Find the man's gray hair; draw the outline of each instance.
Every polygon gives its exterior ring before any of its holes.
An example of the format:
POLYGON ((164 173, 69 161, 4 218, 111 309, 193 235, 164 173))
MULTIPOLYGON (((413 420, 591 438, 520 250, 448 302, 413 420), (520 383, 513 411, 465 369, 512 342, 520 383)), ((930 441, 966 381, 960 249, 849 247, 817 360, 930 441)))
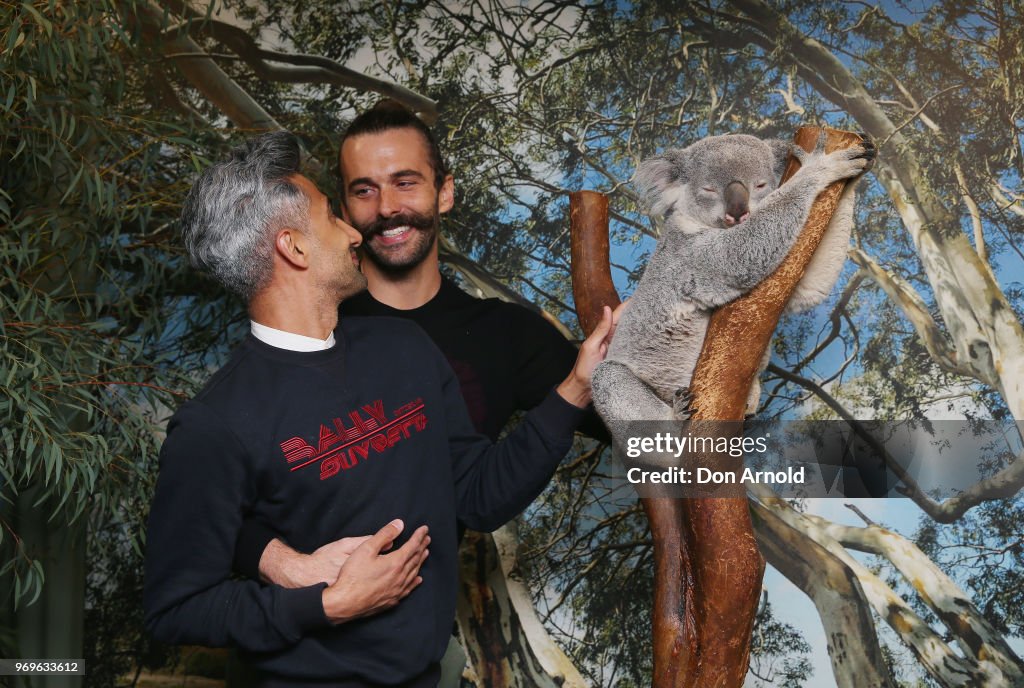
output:
POLYGON ((258 136, 232 151, 230 160, 215 164, 204 171, 187 196, 183 206, 181 224, 185 247, 193 266, 209 273, 225 286, 241 295, 247 302, 269 282, 272 272, 275 235, 279 229, 289 226, 304 232, 308 226, 309 198, 288 178, 300 170, 300 149, 297 139, 289 132, 279 131, 258 136))

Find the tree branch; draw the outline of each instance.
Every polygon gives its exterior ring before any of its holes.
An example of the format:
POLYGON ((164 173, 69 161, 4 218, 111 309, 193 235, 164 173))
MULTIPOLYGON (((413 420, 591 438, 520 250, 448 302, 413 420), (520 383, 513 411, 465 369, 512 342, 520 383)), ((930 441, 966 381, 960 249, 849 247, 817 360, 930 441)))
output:
POLYGON ((440 236, 440 256, 442 260, 457 270, 474 286, 485 296, 499 298, 503 300, 521 305, 539 314, 557 328, 562 335, 573 342, 577 339, 568 328, 550 313, 534 304, 494 277, 476 262, 456 249, 445 237, 440 236))
MULTIPOLYGON (((952 688, 965 688, 978 685, 1006 685, 1001 679, 1001 672, 994 665, 987 662, 977 663, 958 656, 939 635, 913 611, 910 605, 885 584, 881 579, 853 557, 821 526, 822 520, 816 521, 796 511, 784 500, 777 497, 766 486, 751 486, 750 490, 764 507, 785 523, 827 550, 854 573, 871 607, 897 634, 910 648, 931 676, 942 685, 952 688)), ((755 507, 755 514, 762 512, 755 507)))
POLYGON ((1018 455, 1014 461, 993 475, 974 484, 957 496, 938 502, 927 495, 891 455, 882 443, 871 433, 866 431, 847 409, 819 385, 811 380, 795 374, 773 364, 769 364, 768 369, 773 373, 811 391, 842 418, 848 422, 861 439, 868 443, 875 454, 883 458, 888 468, 893 471, 903 484, 899 490, 910 498, 935 521, 941 523, 953 523, 970 509, 986 501, 1012 497, 1024 487, 1024 454, 1018 455))
POLYGON ((1024 666, 1002 636, 947 574, 921 551, 915 544, 897 533, 872 523, 863 528, 854 527, 830 522, 820 516, 805 514, 806 518, 845 547, 881 556, 891 562, 922 599, 936 614, 955 637, 963 652, 975 662, 992 661, 998 666, 1009 685, 1024 685, 1024 666))
POLYGON ((959 161, 954 161, 954 169, 959 186, 962 198, 970 216, 975 242, 975 249, 980 259, 987 262, 988 258, 984 235, 980 209, 977 203, 974 199, 971 193, 964 173, 959 161))
POLYGON ((872 257, 860 248, 855 248, 850 251, 850 258, 865 271, 883 290, 894 304, 897 305, 910 322, 933 360, 943 369, 954 374, 979 379, 988 384, 996 384, 994 380, 980 378, 984 371, 975 370, 971 365, 960 365, 957 353, 950 345, 931 315, 923 301, 914 288, 904 280, 881 267, 872 257))
MULTIPOLYGON (((339 85, 378 93, 402 103, 417 113, 429 124, 436 122, 438 114, 437 102, 400 85, 357 72, 323 56, 287 53, 265 49, 259 46, 251 36, 239 27, 215 19, 204 19, 200 21, 189 21, 186 28, 192 36, 207 35, 222 43, 241 57, 262 80, 289 83, 318 83, 339 85), (297 66, 285 67, 272 64, 278 62, 297 66)), ((180 33, 180 27, 172 27, 164 35, 172 40, 180 33)))
POLYGON ((769 563, 811 598, 823 624, 834 677, 838 688, 859 688, 863 686, 891 686, 868 601, 855 573, 839 559, 814 541, 783 521, 770 508, 751 500, 752 517, 759 544, 769 563))

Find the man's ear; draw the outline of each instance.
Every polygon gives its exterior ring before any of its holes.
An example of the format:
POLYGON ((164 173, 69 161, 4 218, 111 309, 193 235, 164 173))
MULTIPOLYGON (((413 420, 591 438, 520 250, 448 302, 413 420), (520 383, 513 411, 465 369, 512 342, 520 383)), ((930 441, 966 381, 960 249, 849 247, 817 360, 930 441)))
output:
POLYGON ((454 183, 453 176, 449 174, 446 176, 438 193, 438 209, 439 213, 444 214, 451 210, 454 204, 454 183))
POLYGON ((275 250, 280 257, 297 268, 304 269, 309 268, 309 243, 306 236, 300 231, 290 228, 285 228, 278 231, 275 240, 275 250))

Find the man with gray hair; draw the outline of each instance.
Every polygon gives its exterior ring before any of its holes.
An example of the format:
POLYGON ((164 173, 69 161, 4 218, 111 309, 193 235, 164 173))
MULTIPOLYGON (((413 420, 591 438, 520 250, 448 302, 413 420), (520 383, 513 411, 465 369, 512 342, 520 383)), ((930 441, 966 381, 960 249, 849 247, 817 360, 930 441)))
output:
POLYGON ((354 254, 361 235, 333 214, 327 199, 299 170, 299 148, 291 134, 279 132, 258 137, 203 173, 186 199, 181 226, 190 260, 246 299, 253 330, 201 391, 173 415, 160 458, 160 471, 148 527, 144 602, 146 627, 162 642, 237 647, 262 674, 260 686, 434 686, 454 614, 456 571, 456 518, 478 530, 493 530, 520 511, 539 493, 570 446, 573 431, 589 401, 589 374, 605 353, 612 329, 611 313, 582 347, 574 371, 498 445, 473 431, 457 381, 443 356, 417 326, 397 319, 348 317, 338 323, 338 303, 366 287, 354 254), (352 548, 334 583, 289 588, 230 577, 239 527, 247 517, 270 523, 302 552, 348 537, 352 548))

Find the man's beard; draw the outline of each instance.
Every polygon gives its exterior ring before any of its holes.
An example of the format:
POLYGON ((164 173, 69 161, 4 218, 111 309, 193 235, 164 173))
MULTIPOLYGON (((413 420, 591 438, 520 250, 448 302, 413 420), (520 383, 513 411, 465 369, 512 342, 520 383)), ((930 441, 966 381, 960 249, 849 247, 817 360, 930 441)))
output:
POLYGON ((347 278, 341 281, 338 285, 339 302, 347 299, 363 291, 367 288, 367 281, 365 276, 356 268, 352 274, 347 275, 347 278))
MULTIPOLYGON (((343 301, 365 290, 367 286, 366 278, 352 260, 353 252, 350 248, 343 254, 336 255, 336 264, 333 269, 329 269, 319 282, 320 289, 325 299, 332 300, 335 307, 343 301)), ((317 243, 316 250, 322 252, 324 247, 317 243)))
POLYGON ((387 218, 380 218, 371 224, 362 226, 355 225, 363 237, 362 247, 365 257, 382 271, 393 273, 404 273, 422 263, 430 253, 438 235, 439 215, 436 205, 432 213, 418 213, 409 211, 387 218), (401 226, 409 226, 411 236, 393 251, 387 246, 383 246, 377 251, 372 244, 372 240, 383 232, 401 226))

